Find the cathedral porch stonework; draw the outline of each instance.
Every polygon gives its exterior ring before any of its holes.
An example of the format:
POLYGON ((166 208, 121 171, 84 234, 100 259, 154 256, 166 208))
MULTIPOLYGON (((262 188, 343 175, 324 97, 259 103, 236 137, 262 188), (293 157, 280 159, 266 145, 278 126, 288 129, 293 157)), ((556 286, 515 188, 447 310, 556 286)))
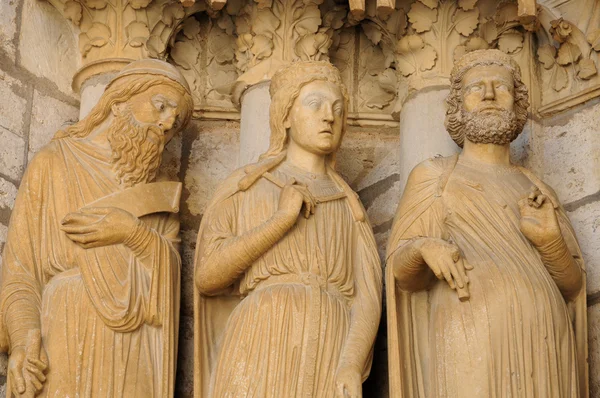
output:
MULTIPOLYGON (((490 48, 502 50, 518 63, 530 95, 529 117, 523 132, 511 147, 512 162, 527 168, 553 187, 578 237, 587 267, 587 288, 590 396, 600 396, 600 133, 600 0, 112 0, 8 0, 0 2, 0 252, 3 248, 19 184, 32 157, 51 140, 55 132, 84 118, 98 101, 108 83, 131 61, 149 58, 164 60, 177 67, 189 83, 194 101, 193 119, 164 149, 161 173, 184 184, 181 199, 181 302, 176 397, 193 396, 193 261, 198 228, 209 202, 221 181, 237 168, 256 161, 269 145, 269 87, 272 76, 281 68, 296 61, 328 60, 339 69, 349 93, 348 129, 336 157, 336 170, 359 196, 371 222, 382 263, 396 208, 411 169, 426 158, 452 155, 460 150, 444 130, 445 98, 449 90, 449 75, 455 60, 467 52, 490 48)), ((386 317, 384 309, 375 347, 372 373, 364 385, 364 396, 388 397, 388 381, 386 317)), ((6 395, 6 356, 0 353, 0 398, 6 395)))

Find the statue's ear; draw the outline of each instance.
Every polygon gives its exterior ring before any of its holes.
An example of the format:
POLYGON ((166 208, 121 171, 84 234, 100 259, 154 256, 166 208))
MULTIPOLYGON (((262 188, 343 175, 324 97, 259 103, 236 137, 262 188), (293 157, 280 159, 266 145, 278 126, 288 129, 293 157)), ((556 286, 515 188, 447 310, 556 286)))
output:
POLYGON ((291 123, 289 119, 289 115, 284 121, 284 127, 286 130, 291 128, 291 123))
POLYGON ((120 115, 122 114, 125 107, 126 107, 126 103, 124 102, 120 102, 122 103, 117 103, 112 105, 111 107, 111 111, 114 116, 120 115))

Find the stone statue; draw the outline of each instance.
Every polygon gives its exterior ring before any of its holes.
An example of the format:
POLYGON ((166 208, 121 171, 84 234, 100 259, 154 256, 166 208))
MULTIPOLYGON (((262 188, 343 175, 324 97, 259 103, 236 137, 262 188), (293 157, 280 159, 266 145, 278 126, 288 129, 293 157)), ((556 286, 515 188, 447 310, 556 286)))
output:
POLYGON ((218 189, 202 220, 196 250, 195 281, 195 397, 362 397, 362 383, 370 371, 372 349, 380 319, 382 283, 381 268, 372 231, 357 196, 334 170, 335 154, 346 128, 348 95, 337 70, 328 62, 309 61, 295 63, 276 73, 271 82, 270 147, 258 162, 236 171, 218 189))
POLYGON ((158 60, 143 60, 130 63, 110 83, 98 103, 86 118, 62 131, 32 159, 22 180, 12 215, 4 252, 0 292, 1 338, 9 347, 8 383, 16 397, 50 396, 57 397, 173 397, 179 316, 180 258, 177 250, 179 225, 178 210, 181 185, 177 182, 154 182, 164 146, 190 119, 193 105, 187 82, 173 66, 158 60))
POLYGON ((388 247, 386 275, 387 288, 390 396, 407 398, 430 397, 587 397, 587 352, 585 270, 577 240, 566 215, 553 191, 527 169, 511 164, 509 157, 510 144, 522 130, 527 119, 528 95, 518 65, 507 55, 498 50, 480 50, 466 54, 456 63, 451 74, 451 91, 447 99, 446 128, 456 143, 464 149, 458 156, 425 160, 413 169, 399 205, 388 247))

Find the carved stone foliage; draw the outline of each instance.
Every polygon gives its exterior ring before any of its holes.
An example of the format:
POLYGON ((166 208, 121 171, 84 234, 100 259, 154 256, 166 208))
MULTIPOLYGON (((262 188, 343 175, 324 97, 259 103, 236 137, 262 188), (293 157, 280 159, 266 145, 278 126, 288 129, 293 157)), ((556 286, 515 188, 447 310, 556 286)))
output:
POLYGON ((516 3, 504 2, 499 3, 487 0, 418 0, 411 3, 403 4, 387 15, 374 15, 368 12, 360 24, 368 39, 381 50, 386 69, 381 80, 387 83, 387 70, 391 69, 397 72, 399 102, 401 102, 412 91, 436 84, 447 84, 447 78, 455 60, 467 52, 479 49, 497 48, 518 58, 523 57, 519 54, 526 46, 528 31, 536 26, 523 26, 518 14, 518 7, 516 3))
POLYGON ((235 64, 235 38, 231 33, 231 26, 223 22, 224 18, 211 18, 206 15, 198 15, 186 18, 169 51, 170 61, 177 65, 188 81, 192 89, 196 110, 203 112, 217 111, 235 112, 235 109, 225 88, 234 83, 239 74, 235 64))
MULTIPOLYGON (((110 63, 113 59, 125 59, 132 60, 146 58, 157 58, 164 59, 167 46, 173 40, 182 20, 188 15, 205 9, 206 5, 202 1, 186 9, 179 1, 169 0, 47 0, 61 12, 65 18, 71 21, 79 30, 78 38, 80 51, 84 68, 88 65, 100 62, 110 63)), ((85 79, 77 76, 75 85, 85 79)))
POLYGON ((541 111, 543 113, 551 113, 584 101, 597 95, 600 91, 600 78, 598 74, 598 67, 600 60, 600 28, 591 25, 586 33, 573 23, 562 18, 557 18, 547 9, 542 9, 540 16, 542 27, 539 36, 539 46, 537 50, 537 59, 541 67, 543 105, 541 111))

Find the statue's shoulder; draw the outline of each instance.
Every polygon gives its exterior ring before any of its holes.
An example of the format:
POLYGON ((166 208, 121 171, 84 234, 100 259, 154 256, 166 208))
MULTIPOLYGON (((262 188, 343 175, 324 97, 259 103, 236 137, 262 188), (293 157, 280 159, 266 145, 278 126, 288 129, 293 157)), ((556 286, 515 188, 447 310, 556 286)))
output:
POLYGON ((60 156, 61 151, 59 143, 55 140, 52 140, 41 148, 32 158, 27 167, 28 170, 36 170, 38 169, 47 170, 52 163, 60 156))
POLYGON ((409 177, 409 181, 416 182, 420 182, 441 179, 439 178, 447 179, 454 168, 458 159, 458 154, 446 157, 435 157, 423 161, 413 168, 409 177))

